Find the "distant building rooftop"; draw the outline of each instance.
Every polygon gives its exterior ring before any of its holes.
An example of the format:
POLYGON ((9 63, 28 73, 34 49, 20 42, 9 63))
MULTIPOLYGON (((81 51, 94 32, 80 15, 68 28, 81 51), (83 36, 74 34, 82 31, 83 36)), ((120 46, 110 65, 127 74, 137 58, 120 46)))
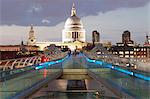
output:
POLYGON ((0 51, 20 51, 21 50, 21 46, 25 46, 23 47, 25 48, 29 51, 37 51, 39 47, 38 46, 24 45, 0 45, 0 51))

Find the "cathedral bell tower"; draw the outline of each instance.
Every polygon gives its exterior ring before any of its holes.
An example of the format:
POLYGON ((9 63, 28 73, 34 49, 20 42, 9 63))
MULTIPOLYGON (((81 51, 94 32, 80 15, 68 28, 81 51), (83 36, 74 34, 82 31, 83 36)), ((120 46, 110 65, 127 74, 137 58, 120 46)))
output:
POLYGON ((33 25, 32 24, 29 32, 29 34, 27 44, 28 45, 34 45, 36 42, 35 34, 33 29, 33 25))

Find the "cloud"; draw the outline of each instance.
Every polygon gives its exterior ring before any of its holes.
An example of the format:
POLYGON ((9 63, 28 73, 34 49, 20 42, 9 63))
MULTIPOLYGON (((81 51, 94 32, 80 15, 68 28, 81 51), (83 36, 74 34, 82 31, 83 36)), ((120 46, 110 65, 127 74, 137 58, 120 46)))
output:
MULTIPOLYGON (((32 24, 39 25, 39 26, 43 25, 40 20, 43 18, 47 17, 51 17, 51 24, 48 25, 50 26, 54 26, 58 24, 66 19, 66 17, 70 15, 70 11, 72 6, 73 1, 71 0, 0 0, 1 4, 1 8, 0 10, 1 14, 0 16, 1 22, 0 20, 0 25, 9 25, 14 24, 18 25, 27 26, 30 24, 32 24)), ((141 7, 147 4, 150 0, 74 0, 77 10, 77 14, 82 17, 93 15, 97 15, 99 12, 104 13, 105 13, 116 10, 122 8, 134 8, 141 7)))
MULTIPOLYGON (((82 17, 81 19, 83 22, 84 27, 86 31, 86 36, 88 41, 91 41, 91 34, 93 30, 98 30, 100 33, 101 39, 104 40, 108 40, 114 42, 112 43, 120 42, 121 40, 121 36, 123 32, 123 31, 128 30, 132 33, 131 35, 132 39, 139 43, 143 44, 143 43, 145 39, 145 34, 150 33, 150 22, 149 15, 150 17, 149 9, 149 5, 145 5, 144 7, 132 8, 123 8, 115 10, 110 11, 106 13, 99 12, 97 15, 91 15, 82 17)), ((27 41, 28 33, 30 28, 29 26, 25 26, 11 25, 13 26, 5 25, 6 26, 2 25, 0 27, 0 43, 3 44, 20 44, 22 38, 25 41, 27 41)), ((62 30, 64 27, 64 22, 60 22, 60 23, 54 26, 34 26, 35 33, 37 38, 37 41, 61 41, 62 34, 62 30)), ((48 20, 51 20, 49 17, 48 20)), ((50 25, 52 23, 51 21, 50 25)))
POLYGON ((44 19, 40 22, 48 24, 51 22, 49 20, 45 19, 44 19))
MULTIPOLYGON (((27 42, 29 30, 30 30, 30 26, 24 26, 10 25, 12 26, 6 25, 2 25, 4 26, 0 26, 0 45, 7 44, 20 44, 22 40, 25 42, 27 42)), ((58 25, 54 26, 34 26, 34 31, 37 38, 37 41, 61 41, 61 32, 63 28, 64 22, 59 23, 58 25)))
POLYGON ((150 24, 149 26, 150 21, 149 19, 150 13, 147 12, 149 11, 148 8, 149 6, 147 5, 143 7, 133 8, 124 8, 113 11, 111 11, 107 13, 101 13, 101 12, 96 16, 90 16, 84 17, 82 18, 87 35, 88 38, 91 38, 91 34, 93 30, 98 30, 100 33, 102 41, 103 40, 108 40, 114 42, 112 43, 121 42, 121 36, 123 32, 123 31, 128 30, 131 32, 131 38, 137 42, 143 44, 143 43, 145 40, 145 35, 146 33, 150 33, 150 24))
POLYGON ((34 5, 32 6, 31 6, 27 12, 32 13, 37 13, 41 11, 42 9, 43 8, 39 5, 34 5))

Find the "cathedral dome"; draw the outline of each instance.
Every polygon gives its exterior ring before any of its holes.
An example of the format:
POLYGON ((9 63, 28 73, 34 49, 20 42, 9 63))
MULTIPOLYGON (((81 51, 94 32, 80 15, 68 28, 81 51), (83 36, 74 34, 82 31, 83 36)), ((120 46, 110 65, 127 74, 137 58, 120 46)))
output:
POLYGON ((71 12, 71 16, 66 20, 64 28, 62 31, 62 42, 73 42, 78 41, 85 42, 85 28, 84 30, 83 25, 81 20, 76 14, 76 9, 74 4, 73 4, 71 12))
POLYGON ((83 26, 82 22, 79 17, 75 16, 73 16, 69 17, 66 21, 65 26, 65 28, 82 28, 83 26))
POLYGON ((75 29, 79 29, 83 28, 83 25, 79 17, 76 16, 76 11, 74 3, 71 11, 71 15, 66 21, 65 25, 65 29, 70 30, 75 29))

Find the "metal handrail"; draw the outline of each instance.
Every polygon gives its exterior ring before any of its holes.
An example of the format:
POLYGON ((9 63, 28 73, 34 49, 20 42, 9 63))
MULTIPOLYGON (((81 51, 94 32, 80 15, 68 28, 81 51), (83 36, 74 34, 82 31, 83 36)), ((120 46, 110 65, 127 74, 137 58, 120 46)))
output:
POLYGON ((18 99, 25 98, 32 94, 41 88, 45 85, 48 84, 49 81, 57 78, 61 76, 62 74, 62 68, 61 70, 55 73, 51 74, 49 74, 46 78, 42 79, 31 86, 18 93, 14 96, 13 97, 12 99, 18 99))
POLYGON ((93 72, 89 70, 88 71, 88 75, 94 79, 98 82, 102 83, 104 85, 113 92, 114 92, 114 95, 115 93, 118 97, 128 99, 135 99, 133 97, 129 95, 124 92, 118 91, 113 87, 109 84, 108 83, 106 80, 98 76, 93 72))

